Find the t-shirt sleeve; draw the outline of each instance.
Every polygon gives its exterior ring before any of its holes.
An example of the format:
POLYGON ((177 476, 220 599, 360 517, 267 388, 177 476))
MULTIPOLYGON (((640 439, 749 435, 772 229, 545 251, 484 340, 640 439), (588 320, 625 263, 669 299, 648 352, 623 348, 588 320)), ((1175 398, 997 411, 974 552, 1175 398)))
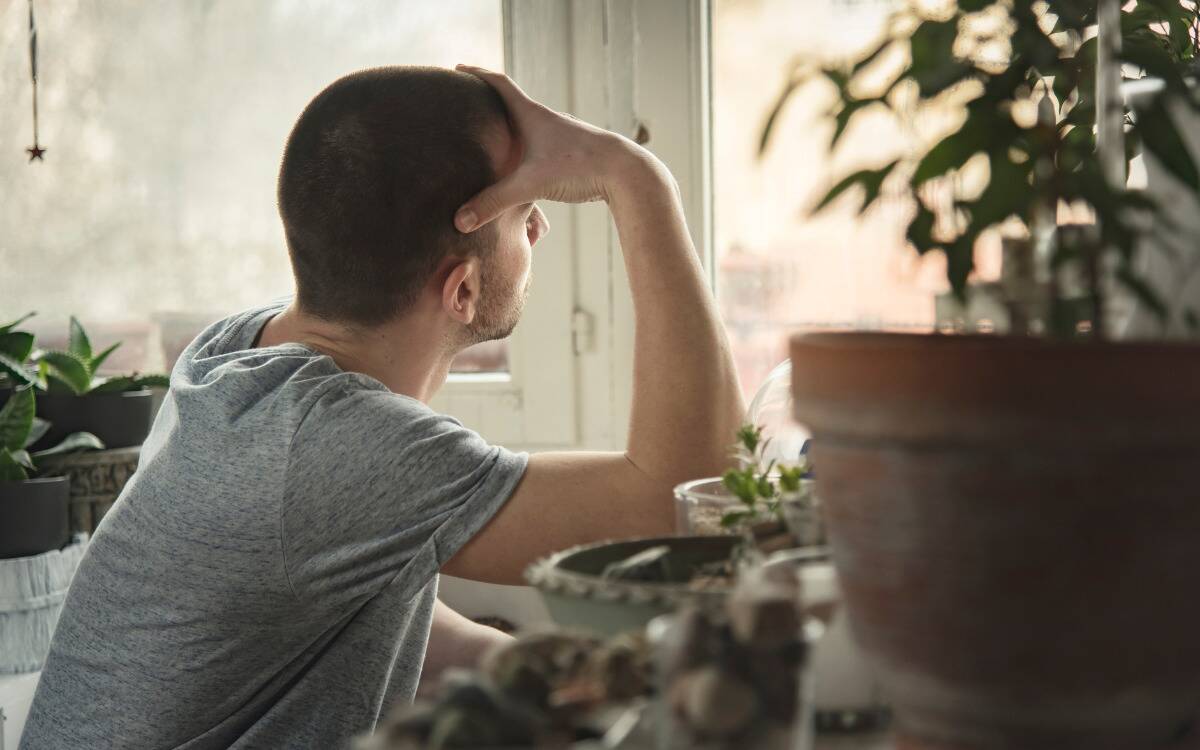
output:
POLYGON ((418 401, 382 390, 368 390, 349 379, 325 389, 308 411, 292 440, 281 512, 280 534, 287 578, 296 596, 332 603, 362 600, 394 582, 414 596, 462 546, 491 519, 512 493, 524 472, 529 456, 492 445, 451 417, 440 415, 418 401))

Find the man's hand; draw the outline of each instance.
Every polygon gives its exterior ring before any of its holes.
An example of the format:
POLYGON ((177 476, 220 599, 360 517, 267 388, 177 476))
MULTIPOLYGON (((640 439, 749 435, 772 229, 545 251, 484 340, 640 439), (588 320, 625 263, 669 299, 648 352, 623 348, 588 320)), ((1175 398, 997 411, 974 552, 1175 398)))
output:
POLYGON ((515 137, 523 151, 520 162, 515 170, 468 201, 456 212, 455 225, 464 233, 473 231, 493 220, 508 208, 538 200, 577 203, 609 199, 612 185, 631 164, 654 160, 653 156, 630 140, 550 109, 530 98, 506 75, 471 66, 459 65, 457 69, 474 75, 489 83, 501 96, 508 110, 515 137))

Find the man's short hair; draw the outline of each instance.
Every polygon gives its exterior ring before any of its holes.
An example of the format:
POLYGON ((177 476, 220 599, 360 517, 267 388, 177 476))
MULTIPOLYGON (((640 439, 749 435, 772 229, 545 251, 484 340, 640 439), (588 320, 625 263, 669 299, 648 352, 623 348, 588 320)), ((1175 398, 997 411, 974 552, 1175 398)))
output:
POLYGON ((505 124, 507 114, 501 98, 489 85, 474 76, 440 68, 397 66, 362 70, 335 81, 313 99, 298 119, 287 141, 278 182, 278 202, 296 283, 298 307, 310 315, 351 325, 372 326, 391 320, 410 306, 443 258, 483 253, 495 245, 496 232, 490 226, 468 235, 459 234, 452 223, 456 208, 497 178, 490 158, 480 139, 486 127, 505 124))

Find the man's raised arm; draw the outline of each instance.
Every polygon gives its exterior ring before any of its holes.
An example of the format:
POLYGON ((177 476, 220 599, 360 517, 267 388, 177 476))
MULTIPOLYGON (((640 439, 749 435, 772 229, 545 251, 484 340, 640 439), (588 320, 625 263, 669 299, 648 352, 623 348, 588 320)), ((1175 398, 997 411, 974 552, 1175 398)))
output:
POLYGON ((536 557, 576 544, 607 538, 670 533, 675 526, 671 488, 680 481, 719 473, 729 464, 728 452, 744 409, 729 346, 687 230, 676 184, 664 165, 649 152, 629 140, 545 108, 527 97, 507 76, 473 68, 460 68, 482 77, 501 93, 525 152, 521 163, 514 172, 479 194, 460 210, 455 221, 461 231, 472 231, 510 207, 541 199, 575 202, 606 200, 616 223, 634 301, 636 322, 632 416, 625 453, 535 453, 512 497, 485 528, 444 567, 445 572, 481 580, 518 584, 523 568, 536 557))

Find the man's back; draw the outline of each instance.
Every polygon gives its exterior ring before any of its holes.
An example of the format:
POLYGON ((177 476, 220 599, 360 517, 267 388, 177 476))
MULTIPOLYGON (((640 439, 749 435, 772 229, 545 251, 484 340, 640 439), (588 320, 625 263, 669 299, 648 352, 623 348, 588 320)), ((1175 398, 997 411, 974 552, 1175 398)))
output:
POLYGON ((332 360, 296 343, 254 350, 258 330, 282 306, 272 306, 211 326, 184 354, 172 377, 172 388, 145 447, 138 471, 97 531, 72 584, 23 737, 22 748, 335 746, 372 727, 382 708, 415 692, 436 593, 436 571, 504 502, 524 470, 525 457, 488 446, 472 433, 414 400, 393 394, 371 378, 341 371, 332 360))

